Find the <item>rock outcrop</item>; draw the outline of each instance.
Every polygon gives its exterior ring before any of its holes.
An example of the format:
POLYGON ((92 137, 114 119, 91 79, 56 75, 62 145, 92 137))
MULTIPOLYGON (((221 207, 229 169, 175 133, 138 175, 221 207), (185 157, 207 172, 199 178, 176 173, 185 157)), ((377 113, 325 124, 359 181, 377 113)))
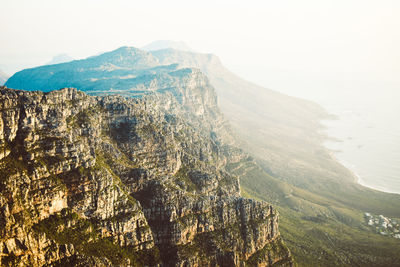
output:
MULTIPOLYGON (((292 259, 278 232, 278 214, 269 204, 240 197, 239 179, 225 171, 227 163, 243 160, 244 154, 232 146, 232 137, 225 121, 218 109, 215 92, 202 72, 191 69, 178 70, 179 80, 175 71, 163 80, 163 92, 156 85, 151 92, 132 98, 117 96, 93 97, 74 89, 68 88, 47 93, 12 90, 4 87, 0 89, 0 264, 7 266, 77 265, 90 266, 268 266, 275 265, 292 266, 292 259)), ((151 88, 154 82, 145 87, 151 88)))

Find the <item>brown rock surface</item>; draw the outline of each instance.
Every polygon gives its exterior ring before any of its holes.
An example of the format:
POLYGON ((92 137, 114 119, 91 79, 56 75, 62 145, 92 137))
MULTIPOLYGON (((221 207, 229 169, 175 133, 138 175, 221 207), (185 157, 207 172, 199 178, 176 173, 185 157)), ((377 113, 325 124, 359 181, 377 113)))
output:
POLYGON ((199 71, 191 70, 183 78, 171 81, 172 91, 147 95, 140 98, 125 98, 118 96, 92 97, 74 89, 68 88, 48 93, 12 90, 4 87, 0 89, 0 146, 2 151, 0 161, 0 261, 2 265, 35 266, 64 264, 90 266, 249 266, 292 265, 292 257, 279 236, 277 212, 268 204, 240 197, 239 178, 231 175, 224 169, 227 163, 243 159, 244 154, 232 146, 233 138, 225 121, 217 108, 215 93, 205 77, 199 71))

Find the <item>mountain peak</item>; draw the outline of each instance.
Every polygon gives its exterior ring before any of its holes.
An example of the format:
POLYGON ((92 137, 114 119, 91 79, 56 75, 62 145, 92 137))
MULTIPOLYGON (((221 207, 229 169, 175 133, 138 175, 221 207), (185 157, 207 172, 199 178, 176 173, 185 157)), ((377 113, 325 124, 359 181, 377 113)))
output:
POLYGON ((63 63, 72 61, 75 59, 65 53, 61 54, 60 54, 53 57, 51 61, 47 62, 45 65, 51 65, 63 63))
POLYGON ((154 41, 140 48, 146 51, 152 51, 164 49, 171 48, 178 50, 185 51, 193 51, 185 42, 181 41, 161 40, 156 40, 158 41, 154 41))
POLYGON ((114 50, 110 51, 111 52, 121 52, 132 53, 136 53, 140 51, 140 52, 143 51, 138 48, 131 46, 122 46, 114 50))
POLYGON ((123 46, 115 50, 101 54, 97 56, 88 59, 102 61, 116 65, 120 67, 129 67, 142 68, 153 67, 159 65, 158 60, 151 54, 147 52, 134 47, 128 46, 123 46))
POLYGON ((178 63, 180 67, 193 67, 201 69, 204 73, 209 74, 211 69, 216 71, 220 71, 224 68, 220 60, 216 55, 207 53, 200 53, 189 51, 185 51, 179 50, 172 48, 167 48, 154 51, 150 51, 151 54, 157 58, 160 63, 165 65, 167 64, 178 63))

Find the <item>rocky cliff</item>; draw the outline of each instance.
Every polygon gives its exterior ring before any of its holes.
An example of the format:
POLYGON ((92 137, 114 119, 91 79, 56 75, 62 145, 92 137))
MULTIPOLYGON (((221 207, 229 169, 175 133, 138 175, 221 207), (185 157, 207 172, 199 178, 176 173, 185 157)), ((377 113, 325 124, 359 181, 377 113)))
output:
POLYGON ((0 226, 0 264, 7 266, 42 265, 127 266, 292 266, 292 259, 278 232, 278 214, 269 204, 240 197, 239 179, 226 171, 226 166, 247 157, 232 145, 232 137, 224 119, 217 107, 216 95, 205 76, 193 69, 178 70, 179 80, 173 71, 163 75, 163 87, 153 79, 143 87, 147 92, 132 98, 117 96, 94 97, 70 88, 45 93, 14 90, 3 87, 0 91, 0 226))
POLYGON ((13 75, 6 83, 7 87, 26 90, 35 90, 48 91, 65 87, 73 87, 92 95, 113 94, 117 93, 127 96, 135 96, 148 93, 155 90, 167 90, 172 87, 171 83, 185 71, 178 68, 197 68, 206 74, 218 95, 220 108, 240 138, 241 146, 254 156, 258 162, 267 172, 280 179, 305 188, 315 187, 320 179, 326 177, 326 164, 335 165, 335 171, 330 171, 330 175, 339 180, 349 180, 347 171, 328 157, 321 147, 322 136, 318 131, 321 127, 319 120, 328 118, 322 108, 312 102, 288 96, 253 84, 242 79, 224 67, 217 56, 210 54, 204 54, 187 51, 181 51, 171 48, 148 52, 132 47, 122 47, 112 51, 85 59, 62 64, 25 69, 13 75), (299 170, 305 174, 299 176, 299 170), (320 154, 325 154, 321 159, 320 154))

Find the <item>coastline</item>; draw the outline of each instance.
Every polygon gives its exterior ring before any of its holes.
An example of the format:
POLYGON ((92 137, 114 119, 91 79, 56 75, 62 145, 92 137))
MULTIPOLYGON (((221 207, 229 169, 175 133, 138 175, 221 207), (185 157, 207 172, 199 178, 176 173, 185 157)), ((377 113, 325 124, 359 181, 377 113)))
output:
POLYGON ((356 179, 356 183, 364 187, 378 191, 385 193, 396 194, 400 195, 400 192, 397 192, 386 189, 381 187, 368 184, 363 180, 361 175, 357 173, 354 169, 350 167, 345 163, 342 161, 337 159, 337 157, 335 157, 335 160, 351 172, 352 174, 356 179))
POLYGON ((339 150, 335 150, 326 146, 326 141, 330 141, 334 140, 336 142, 341 142, 339 138, 328 136, 327 133, 324 133, 325 139, 326 140, 322 142, 322 146, 328 151, 328 153, 332 159, 341 165, 349 171, 352 175, 355 183, 362 186, 367 188, 385 193, 393 194, 397 194, 400 195, 400 192, 393 191, 385 188, 368 184, 363 180, 361 175, 354 169, 353 165, 338 158, 337 153, 343 153, 343 151, 339 150))
MULTIPOLYGON (((357 161, 358 157, 363 157, 362 153, 372 155, 376 152, 376 146, 371 148, 367 140, 376 140, 385 139, 385 135, 379 135, 371 129, 378 127, 376 120, 382 117, 373 117, 373 119, 359 110, 340 105, 331 106, 323 103, 318 102, 332 118, 319 120, 322 126, 321 133, 323 137, 321 144, 328 152, 332 159, 341 165, 349 171, 353 177, 353 181, 357 184, 370 189, 386 193, 400 195, 400 188, 397 186, 393 186, 395 190, 392 189, 390 181, 386 177, 385 171, 379 166, 383 158, 376 158, 377 162, 370 162, 362 159, 357 161), (353 148, 355 146, 364 150, 361 153, 353 148), (379 164, 375 168, 370 168, 375 163, 379 164), (357 116, 348 116, 349 112, 351 114, 357 114, 357 116), (369 176, 364 180, 363 174, 369 176), (370 126, 366 127, 367 124, 376 126, 374 127, 370 126), (344 109, 346 111, 345 115, 342 114, 344 109), (362 164, 370 164, 368 166, 362 164)), ((371 112, 367 108, 366 112, 371 112)), ((393 129, 385 127, 384 129, 393 129)), ((397 132, 400 128, 395 129, 397 132)), ((392 180, 396 183, 397 180, 392 180)), ((388 125, 383 124, 384 127, 388 125)), ((398 177, 400 180, 400 173, 398 177)))

